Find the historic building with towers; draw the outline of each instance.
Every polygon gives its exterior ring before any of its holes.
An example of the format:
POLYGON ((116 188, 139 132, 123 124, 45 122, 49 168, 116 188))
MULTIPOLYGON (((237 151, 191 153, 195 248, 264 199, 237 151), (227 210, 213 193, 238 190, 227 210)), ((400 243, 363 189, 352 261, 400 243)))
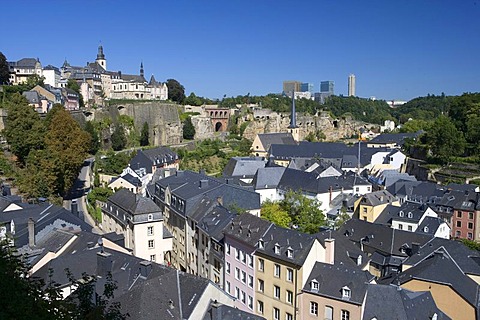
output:
POLYGON ((95 62, 89 63, 84 67, 71 66, 66 60, 61 68, 61 79, 60 83, 66 84, 69 79, 73 79, 79 83, 82 89, 82 94, 87 107, 96 104, 103 104, 103 100, 117 99, 140 100, 168 100, 168 90, 166 83, 158 82, 152 74, 148 82, 145 78, 143 62, 140 63, 139 75, 125 74, 120 71, 107 71, 107 60, 102 47, 100 44, 95 62))

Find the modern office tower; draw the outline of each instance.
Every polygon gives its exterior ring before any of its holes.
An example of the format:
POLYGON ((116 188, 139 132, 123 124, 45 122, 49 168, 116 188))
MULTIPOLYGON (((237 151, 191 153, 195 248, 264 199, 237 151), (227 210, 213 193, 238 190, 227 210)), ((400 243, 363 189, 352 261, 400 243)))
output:
POLYGON ((335 94, 334 93, 334 81, 322 81, 320 84, 320 93, 328 93, 331 95, 335 94))
POLYGON ((283 84, 283 93, 290 97, 292 97, 292 93, 295 92, 301 92, 301 87, 302 83, 299 81, 284 81, 283 84))
POLYGON ((314 84, 312 83, 302 83, 301 86, 301 92, 309 92, 313 94, 314 90, 314 84))
POLYGON ((356 82, 355 76, 354 74, 350 74, 348 78, 348 96, 356 96, 355 90, 356 82))

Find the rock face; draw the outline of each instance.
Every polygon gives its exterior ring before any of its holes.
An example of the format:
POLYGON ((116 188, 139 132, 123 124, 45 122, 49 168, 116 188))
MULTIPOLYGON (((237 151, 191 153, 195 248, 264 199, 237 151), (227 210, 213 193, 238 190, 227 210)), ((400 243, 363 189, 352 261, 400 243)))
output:
MULTIPOLYGON (((120 115, 126 115, 132 118, 138 134, 146 121, 149 127, 150 144, 156 146, 177 144, 181 143, 183 139, 182 128, 179 117, 177 106, 173 104, 165 104, 154 102, 140 102, 138 103, 132 103, 112 105, 107 108, 95 110, 90 110, 85 114, 88 120, 100 120, 104 118, 110 118, 113 124, 117 122, 120 115)), ((105 142, 105 137, 103 137, 105 142)))
MULTIPOLYGON (((303 140, 310 132, 315 133, 320 130, 326 137, 325 141, 336 141, 345 138, 349 138, 353 135, 358 134, 360 128, 365 126, 365 123, 354 121, 348 118, 334 119, 330 117, 327 113, 321 113, 314 116, 297 114, 297 125, 300 129, 300 140, 303 140)), ((258 133, 287 132, 287 128, 290 123, 290 114, 285 113, 267 112, 263 109, 262 112, 255 112, 253 115, 249 114, 239 119, 239 125, 247 121, 250 123, 245 130, 243 136, 248 139, 253 140, 258 133)))
POLYGON ((199 115, 197 116, 193 116, 191 117, 192 123, 195 128, 195 139, 203 139, 212 138, 214 135, 214 129, 210 117, 208 117, 199 115))

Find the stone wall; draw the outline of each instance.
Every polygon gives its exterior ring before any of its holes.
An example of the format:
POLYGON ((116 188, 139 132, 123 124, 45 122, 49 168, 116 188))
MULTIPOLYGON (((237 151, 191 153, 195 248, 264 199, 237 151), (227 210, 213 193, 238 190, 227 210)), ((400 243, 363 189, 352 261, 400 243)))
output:
POLYGON ((211 138, 215 137, 214 136, 214 129, 210 117, 203 116, 199 115, 191 117, 192 123, 195 128, 195 139, 199 139, 201 140, 211 138))

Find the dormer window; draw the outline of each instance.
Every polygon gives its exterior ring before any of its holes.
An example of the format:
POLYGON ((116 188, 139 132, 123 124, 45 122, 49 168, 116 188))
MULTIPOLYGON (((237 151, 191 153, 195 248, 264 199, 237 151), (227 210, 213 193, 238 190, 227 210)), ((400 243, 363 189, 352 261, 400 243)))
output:
POLYGON ((290 246, 288 249, 287 247, 287 257, 289 258, 293 258, 293 250, 290 246))
POLYGON ((148 214, 148 221, 152 221, 153 219, 153 214, 148 214))
POLYGON ((342 289, 342 299, 350 299, 351 297, 351 292, 350 288, 349 288, 346 286, 345 285, 342 289))
POLYGON ((400 211, 399 214, 400 217, 404 217, 404 212, 402 211, 400 211))
POLYGON ((263 239, 260 239, 258 242, 258 248, 263 249, 264 249, 264 244, 265 246, 263 239))
POLYGON ((319 289, 319 282, 315 279, 313 279, 310 284, 311 286, 311 290, 314 291, 318 291, 319 289))
POLYGON ((408 218, 413 218, 413 213, 412 212, 408 212, 408 218))
POLYGON ((277 242, 274 247, 274 253, 276 254, 280 254, 280 246, 277 242))
POLYGON ((359 267, 362 263, 362 257, 360 254, 357 258, 357 264, 359 267))
POLYGON ((424 232, 427 233, 429 232, 429 230, 428 226, 425 226, 424 228, 424 232))

